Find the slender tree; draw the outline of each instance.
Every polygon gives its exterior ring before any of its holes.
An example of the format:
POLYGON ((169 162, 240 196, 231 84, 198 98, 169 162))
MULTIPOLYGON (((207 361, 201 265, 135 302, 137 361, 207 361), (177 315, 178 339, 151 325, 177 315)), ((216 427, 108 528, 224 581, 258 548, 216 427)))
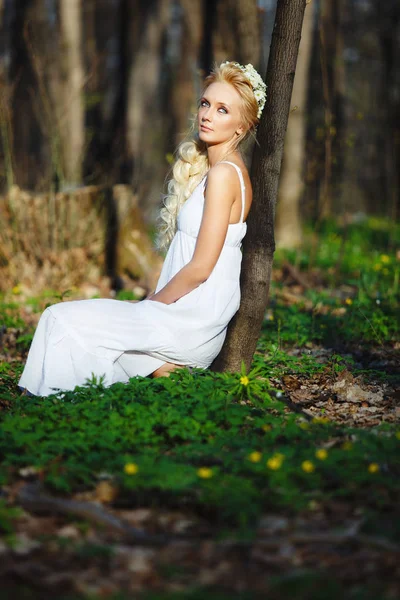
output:
POLYGON ((303 22, 302 33, 291 101, 291 108, 285 140, 284 151, 279 187, 275 225, 276 242, 278 247, 293 248, 298 247, 302 241, 302 226, 300 214, 300 202, 302 198, 304 187, 304 181, 303 177, 305 153, 306 106, 309 78, 314 18, 314 5, 310 2, 306 8, 303 22))
POLYGON ((267 304, 273 257, 275 248, 274 227, 275 207, 284 141, 288 118, 306 0, 278 0, 266 78, 267 90, 267 99, 259 127, 258 138, 259 144, 255 147, 251 170, 254 198, 253 206, 248 219, 248 230, 243 242, 243 259, 241 273, 241 283, 242 297, 240 309, 230 323, 224 347, 211 368, 218 371, 239 371, 243 360, 248 370, 255 352, 267 304))
POLYGON ((216 22, 212 32, 213 44, 213 55, 217 62, 228 59, 237 61, 243 64, 251 63, 257 67, 260 63, 261 49, 261 29, 258 9, 256 0, 224 0, 216 3, 216 22))
POLYGON ((400 10, 399 3, 394 0, 390 0, 383 6, 376 6, 375 10, 379 29, 379 37, 382 65, 381 75, 382 81, 380 88, 381 104, 383 108, 382 133, 384 140, 383 159, 384 183, 383 195, 386 201, 387 212, 395 221, 399 214, 400 202, 400 177, 399 173, 400 161, 400 103, 399 99, 400 91, 400 79, 398 73, 398 64, 400 29, 400 10))
POLYGON ((59 114, 59 122, 63 145, 65 184, 70 185, 80 184, 82 180, 82 163, 84 155, 84 144, 85 140, 84 123, 85 118, 83 96, 84 76, 82 46, 82 9, 81 0, 60 0, 60 27, 63 49, 63 59, 62 64, 63 68, 63 108, 64 114, 59 114))
POLYGON ((196 78, 200 79, 196 69, 199 60, 202 37, 204 16, 202 9, 203 0, 180 0, 179 63, 177 60, 171 67, 170 84, 169 88, 170 102, 165 104, 165 120, 170 123, 168 139, 174 149, 181 140, 189 125, 188 118, 190 114, 196 111, 196 78))
POLYGON ((325 0, 321 3, 320 24, 320 55, 325 111, 325 161, 322 185, 320 189, 319 208, 319 217, 324 218, 331 215, 334 201, 337 207, 337 201, 342 193, 343 166, 343 153, 342 149, 345 123, 344 114, 345 80, 343 51, 344 47, 343 34, 343 20, 344 0, 325 0))
POLYGON ((35 104, 35 97, 37 93, 37 81, 27 38, 27 24, 31 23, 35 25, 42 31, 40 24, 42 20, 41 2, 37 0, 21 0, 14 8, 11 18, 9 40, 10 45, 8 79, 11 89, 10 109, 11 115, 11 137, 8 141, 14 165, 14 183, 26 188, 34 188, 37 178, 37 173, 43 173, 44 167, 42 152, 42 134, 35 104))
POLYGON ((133 161, 133 187, 138 194, 140 207, 146 211, 148 207, 148 201, 151 196, 159 197, 160 184, 162 180, 161 170, 158 166, 164 158, 162 140, 164 133, 164 125, 162 121, 160 110, 163 100, 161 92, 162 69, 164 56, 163 48, 170 17, 170 6, 171 0, 138 0, 138 13, 131 13, 132 18, 130 34, 133 43, 132 54, 127 86, 127 137, 129 148, 133 161))

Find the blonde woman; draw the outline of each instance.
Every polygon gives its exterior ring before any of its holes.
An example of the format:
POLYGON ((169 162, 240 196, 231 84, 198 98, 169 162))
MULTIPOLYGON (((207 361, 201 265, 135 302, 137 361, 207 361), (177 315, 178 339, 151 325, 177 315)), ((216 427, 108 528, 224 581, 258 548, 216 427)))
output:
POLYGON ((44 397, 58 390, 72 390, 92 376, 104 376, 104 385, 127 381, 134 376, 166 376, 172 370, 186 366, 208 368, 221 349, 229 322, 239 308, 240 292, 241 242, 246 233, 246 219, 252 203, 252 187, 240 150, 241 145, 256 129, 265 101, 265 84, 252 66, 227 61, 215 67, 206 78, 198 105, 196 124, 198 130, 193 140, 180 143, 160 218, 157 247, 167 251, 155 292, 140 302, 133 303, 109 299, 98 299, 63 302, 50 306, 43 312, 34 336, 19 386, 28 393, 44 397))

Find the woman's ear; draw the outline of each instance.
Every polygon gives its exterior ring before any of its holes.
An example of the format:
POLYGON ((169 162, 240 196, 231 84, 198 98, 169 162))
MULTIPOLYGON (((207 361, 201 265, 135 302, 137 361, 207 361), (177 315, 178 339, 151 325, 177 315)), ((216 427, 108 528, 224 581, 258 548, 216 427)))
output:
POLYGON ((245 131, 246 128, 245 127, 242 122, 237 128, 235 133, 238 135, 242 135, 245 131))

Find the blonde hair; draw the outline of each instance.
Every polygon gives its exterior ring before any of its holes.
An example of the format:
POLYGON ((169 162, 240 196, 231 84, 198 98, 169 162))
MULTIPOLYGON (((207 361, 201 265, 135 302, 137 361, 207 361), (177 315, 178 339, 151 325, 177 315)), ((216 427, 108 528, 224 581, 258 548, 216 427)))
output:
MULTIPOLYGON (((158 220, 158 230, 155 242, 157 250, 167 250, 176 232, 177 226, 177 219, 180 209, 209 170, 209 164, 206 143, 198 138, 198 131, 194 138, 180 143, 175 153, 176 158, 172 168, 172 177, 167 184, 168 193, 164 197, 158 220)), ((251 83, 240 68, 231 63, 220 65, 214 64, 213 69, 204 81, 201 97, 208 86, 215 82, 225 82, 230 84, 239 92, 242 101, 240 111, 244 130, 242 134, 238 135, 232 146, 231 152, 240 146, 249 136, 254 135, 256 127, 259 121, 257 117, 258 111, 258 104, 251 83)), ((197 124, 197 113, 192 118, 192 124, 188 136, 192 133, 197 124)))

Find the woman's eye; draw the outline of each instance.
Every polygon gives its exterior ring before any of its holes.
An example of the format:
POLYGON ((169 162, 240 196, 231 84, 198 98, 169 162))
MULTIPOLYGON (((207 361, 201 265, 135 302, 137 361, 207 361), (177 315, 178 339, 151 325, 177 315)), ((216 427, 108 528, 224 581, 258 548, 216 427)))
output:
MULTIPOLYGON (((200 102, 200 107, 209 105, 208 101, 203 100, 201 101, 200 102)), ((228 111, 223 107, 221 107, 217 110, 220 110, 224 111, 224 114, 227 114, 228 111)))

